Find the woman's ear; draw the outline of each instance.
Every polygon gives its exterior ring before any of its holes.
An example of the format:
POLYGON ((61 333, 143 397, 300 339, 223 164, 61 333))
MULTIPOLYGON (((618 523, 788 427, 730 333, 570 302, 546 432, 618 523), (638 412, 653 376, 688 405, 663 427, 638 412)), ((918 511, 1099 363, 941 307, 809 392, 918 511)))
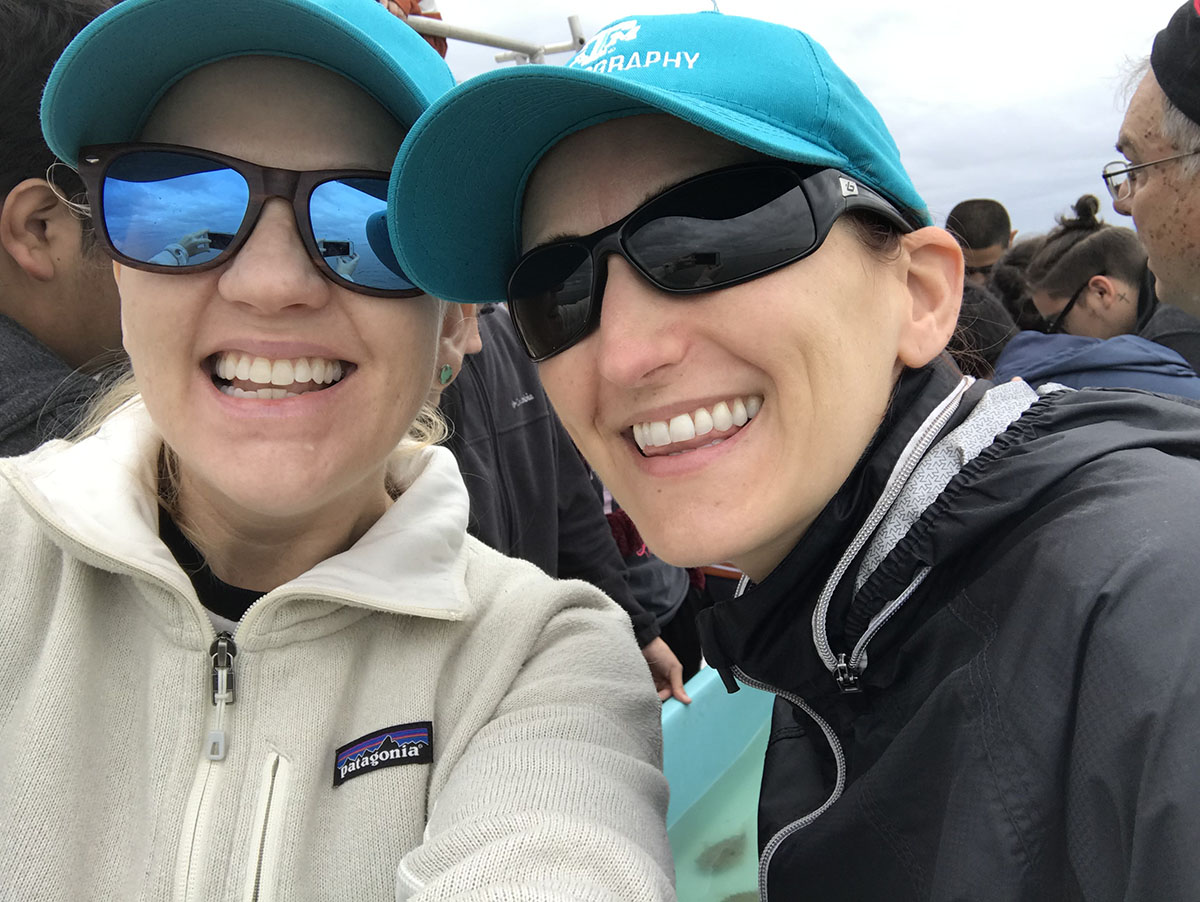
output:
POLYGON ((908 269, 906 279, 911 304, 908 318, 902 325, 897 357, 905 367, 918 368, 929 363, 946 347, 956 327, 962 299, 964 266, 962 252, 954 238, 942 228, 926 227, 901 237, 908 269))
POLYGON ((469 304, 448 303, 443 317, 441 332, 438 345, 437 368, 434 389, 438 390, 446 385, 461 371, 463 359, 466 355, 476 353, 483 348, 477 318, 477 305, 469 304))

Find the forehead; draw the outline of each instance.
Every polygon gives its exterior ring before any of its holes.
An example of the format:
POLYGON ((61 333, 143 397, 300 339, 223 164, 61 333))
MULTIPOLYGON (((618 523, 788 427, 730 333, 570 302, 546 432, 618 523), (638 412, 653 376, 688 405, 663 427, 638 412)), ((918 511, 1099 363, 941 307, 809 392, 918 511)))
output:
POLYGON ((152 111, 140 136, 141 141, 182 144, 224 152, 264 164, 296 169, 345 168, 389 169, 405 130, 362 89, 336 73, 307 62, 280 57, 246 56, 223 60, 194 70, 170 88, 152 111))
POLYGON ((1163 102, 1165 98, 1152 72, 1148 71, 1132 97, 1121 127, 1116 148, 1134 162, 1140 162, 1171 148, 1162 133, 1163 102))
POLYGON ((529 180, 524 194, 523 231, 525 247, 566 234, 586 234, 617 220, 663 190, 694 175, 733 164, 761 159, 765 156, 666 114, 645 114, 607 121, 576 132, 555 145, 539 162, 529 180))

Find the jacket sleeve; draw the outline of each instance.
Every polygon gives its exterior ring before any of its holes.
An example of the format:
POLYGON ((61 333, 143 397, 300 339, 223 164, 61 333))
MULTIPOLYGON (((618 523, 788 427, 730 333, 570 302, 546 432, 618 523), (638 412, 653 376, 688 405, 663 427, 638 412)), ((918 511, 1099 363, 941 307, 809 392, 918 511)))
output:
POLYGON ((630 618, 639 647, 643 647, 659 635, 660 631, 654 614, 645 610, 634 595, 629 585, 627 568, 621 556, 586 467, 570 438, 556 416, 552 416, 558 440, 559 555, 557 576, 564 579, 575 578, 592 583, 616 601, 626 612, 630 618))
POLYGON ((572 605, 558 608, 545 622, 490 719, 472 736, 448 740, 465 745, 444 780, 431 787, 431 808, 423 843, 398 864, 397 902, 481 902, 485 900, 570 900, 627 900, 631 902, 674 900, 672 861, 665 828, 667 785, 661 770, 660 707, 645 665, 631 641, 623 613, 593 590, 578 583, 556 583, 557 591, 572 594, 572 605))
POLYGON ((1136 531, 1128 537, 1127 553, 1097 603, 1078 675, 1078 697, 1067 776, 1068 851, 1086 900, 1192 899, 1200 892, 1200 772, 1197 768, 1200 730, 1200 608, 1195 593, 1200 577, 1194 554, 1180 548, 1194 539, 1186 533, 1168 549, 1146 550, 1136 531))

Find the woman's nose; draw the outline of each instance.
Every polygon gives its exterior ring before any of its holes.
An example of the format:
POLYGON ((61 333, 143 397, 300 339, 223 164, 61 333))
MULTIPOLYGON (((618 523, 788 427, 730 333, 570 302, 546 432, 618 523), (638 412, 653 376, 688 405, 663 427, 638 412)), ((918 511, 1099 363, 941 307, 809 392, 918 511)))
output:
POLYGON ((266 201, 252 232, 220 276, 219 289, 227 300, 248 305, 270 314, 291 307, 320 307, 328 301, 333 284, 318 270, 301 237, 292 206, 279 197, 266 201))
POLYGON ((643 384, 661 371, 681 361, 687 346, 687 298, 671 296, 658 289, 617 254, 610 254, 605 260, 607 275, 603 291, 600 324, 593 339, 599 372, 604 379, 615 384, 630 386, 643 384))

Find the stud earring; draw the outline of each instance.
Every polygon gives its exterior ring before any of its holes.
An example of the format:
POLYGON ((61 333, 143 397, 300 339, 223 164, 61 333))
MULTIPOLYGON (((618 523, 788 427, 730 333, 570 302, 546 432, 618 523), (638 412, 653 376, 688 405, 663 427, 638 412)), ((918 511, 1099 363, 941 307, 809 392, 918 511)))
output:
POLYGON ((440 368, 439 375, 440 384, 444 386, 449 384, 453 377, 454 371, 450 364, 445 364, 440 368))

